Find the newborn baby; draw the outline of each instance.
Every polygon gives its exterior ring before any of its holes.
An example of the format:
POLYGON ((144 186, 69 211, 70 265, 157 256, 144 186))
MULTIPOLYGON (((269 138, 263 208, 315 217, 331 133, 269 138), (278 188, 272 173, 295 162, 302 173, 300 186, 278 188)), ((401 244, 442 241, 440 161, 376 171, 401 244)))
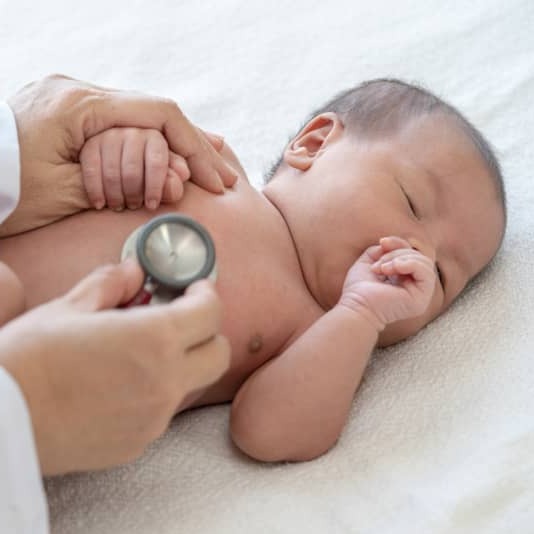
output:
MULTIPOLYGON (((453 108, 425 90, 396 80, 372 80, 345 92, 317 111, 287 146, 261 192, 250 185, 235 155, 225 146, 221 154, 240 173, 236 184, 221 195, 212 194, 187 181, 183 198, 177 205, 157 208, 156 214, 179 210, 202 223, 212 235, 217 251, 218 278, 216 287, 224 304, 223 332, 232 345, 232 367, 217 384, 185 400, 178 409, 232 401, 231 431, 235 444, 252 457, 265 461, 308 460, 326 452, 339 438, 360 380, 374 347, 392 344, 416 333, 446 309, 474 276, 486 266, 501 245, 506 219, 504 193, 498 163, 482 135, 453 108)), ((2 240, 0 258, 18 274, 25 288, 29 308, 62 294, 96 266, 119 260, 123 242, 132 231, 155 215, 144 209, 119 213, 109 210, 84 212, 31 232, 2 240)), ((109 139, 110 132, 92 140, 93 147, 109 139)), ((117 139, 132 132, 118 129, 112 134, 117 139)))

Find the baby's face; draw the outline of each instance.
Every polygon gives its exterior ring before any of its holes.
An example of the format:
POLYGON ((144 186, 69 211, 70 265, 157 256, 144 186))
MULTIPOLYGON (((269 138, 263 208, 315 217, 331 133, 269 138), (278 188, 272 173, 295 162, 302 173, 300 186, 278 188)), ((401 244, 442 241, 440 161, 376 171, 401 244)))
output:
MULTIPOLYGON (((295 204, 295 212, 289 214, 307 283, 318 302, 327 310, 337 302, 347 270, 369 245, 377 244, 381 237, 393 235, 403 237, 414 247, 434 261, 439 275, 430 306, 422 316, 388 325, 380 337, 379 344, 384 346, 408 337, 445 310, 464 288, 468 281, 486 265, 498 249, 503 230, 503 214, 492 179, 476 150, 457 128, 440 117, 416 121, 394 136, 378 141, 359 140, 345 132, 327 146, 309 169, 297 176, 279 178, 300 181, 300 198, 296 188, 289 187, 286 193, 295 204)), ((271 182, 274 187, 278 177, 271 182)))

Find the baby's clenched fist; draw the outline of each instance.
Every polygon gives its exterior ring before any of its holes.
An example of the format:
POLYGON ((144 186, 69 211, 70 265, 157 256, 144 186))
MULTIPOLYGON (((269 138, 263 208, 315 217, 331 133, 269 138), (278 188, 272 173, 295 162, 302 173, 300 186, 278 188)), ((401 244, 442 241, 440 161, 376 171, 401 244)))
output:
POLYGON ((83 179, 88 197, 92 205, 99 209, 105 206, 119 210, 125 207, 136 209, 144 204, 151 209, 157 208, 162 200, 168 202, 176 202, 183 195, 183 182, 190 178, 190 173, 186 160, 170 150, 164 137, 158 130, 131 128, 111 128, 89 139, 82 148, 80 158, 83 179))
POLYGON ((389 323, 418 316, 424 313, 430 303, 436 284, 436 269, 433 261, 415 249, 405 240, 399 237, 383 237, 378 244, 368 248, 349 270, 344 283, 340 304, 370 316, 377 329, 381 330, 389 323))

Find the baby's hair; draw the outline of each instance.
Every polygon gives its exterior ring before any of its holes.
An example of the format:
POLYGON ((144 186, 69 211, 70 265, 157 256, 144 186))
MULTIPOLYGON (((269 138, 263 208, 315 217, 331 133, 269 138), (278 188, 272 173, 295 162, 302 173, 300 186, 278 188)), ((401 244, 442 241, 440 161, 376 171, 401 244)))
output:
MULTIPOLYGON (((438 113, 451 118, 469 138, 485 163, 492 178, 503 210, 504 220, 506 225, 506 201, 504 183, 499 163, 490 144, 473 124, 469 122, 457 109, 422 87, 399 80, 383 78, 366 81, 337 95, 310 115, 308 120, 322 113, 335 112, 340 118, 348 131, 369 139, 380 137, 397 132, 413 119, 438 113)), ((272 178, 282 161, 282 155, 266 175, 266 183, 272 178)))

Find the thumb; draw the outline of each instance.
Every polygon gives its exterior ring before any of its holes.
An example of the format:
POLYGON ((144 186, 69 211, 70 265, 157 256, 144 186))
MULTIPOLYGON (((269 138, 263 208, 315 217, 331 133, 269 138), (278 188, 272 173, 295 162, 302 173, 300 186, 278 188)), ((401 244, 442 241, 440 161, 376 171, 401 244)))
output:
POLYGON ((140 288, 144 277, 142 270, 134 259, 129 259, 118 265, 108 265, 98 268, 82 280, 62 298, 82 311, 93 312, 106 309, 114 308, 132 299, 140 288))

